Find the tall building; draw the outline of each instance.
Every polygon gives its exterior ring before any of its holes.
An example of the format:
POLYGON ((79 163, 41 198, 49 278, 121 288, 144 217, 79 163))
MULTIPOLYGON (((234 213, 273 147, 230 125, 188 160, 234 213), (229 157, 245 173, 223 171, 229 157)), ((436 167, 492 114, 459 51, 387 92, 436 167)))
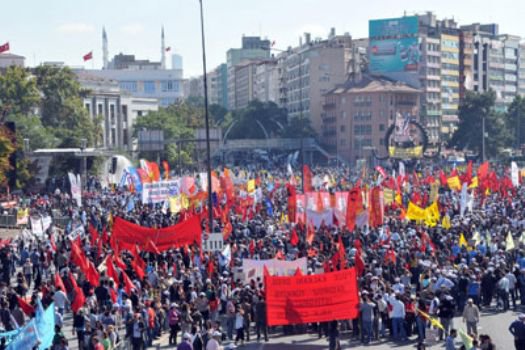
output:
MULTIPOLYGON (((161 47, 162 53, 160 62, 136 59, 134 55, 120 54, 114 56, 112 60, 106 63, 107 58, 104 58, 104 64, 106 67, 102 69, 83 70, 74 70, 79 73, 86 73, 107 80, 112 80, 118 82, 120 90, 127 92, 130 96, 144 98, 153 98, 158 100, 160 106, 167 106, 181 100, 183 96, 182 77, 182 70, 176 69, 164 69, 165 64, 164 32, 162 28, 161 35, 161 47)), ((103 33, 103 51, 107 55, 108 44, 106 32, 104 28, 103 33)))
POLYGON ((518 36, 499 33, 499 28, 497 24, 484 24, 475 23, 470 25, 461 26, 463 37, 472 37, 473 53, 473 73, 472 90, 478 92, 483 92, 491 90, 495 91, 496 95, 496 99, 495 108, 500 111, 505 111, 512 102, 519 90, 521 57, 522 49, 520 45, 521 38, 518 36))
POLYGON ((235 92, 240 90, 236 88, 235 67, 240 64, 245 64, 251 61, 270 58, 270 41, 261 39, 260 37, 251 37, 243 36, 242 41, 242 48, 232 48, 228 50, 226 55, 227 75, 227 87, 228 91, 227 98, 227 105, 229 109, 236 109, 236 102, 235 92))
POLYGON ((103 69, 108 69, 108 63, 109 65, 108 57, 109 53, 108 52, 108 41, 107 34, 105 30, 105 27, 103 27, 102 36, 102 40, 103 64, 103 69))
POLYGON ((369 21, 370 53, 370 71, 402 81, 422 91, 421 98, 421 108, 422 120, 426 126, 430 142, 434 144, 448 139, 457 127, 460 86, 460 32, 455 21, 447 19, 438 20, 433 13, 429 12, 422 15, 369 21))
POLYGON ((365 158, 373 161, 373 149, 382 156, 386 154, 385 136, 388 129, 392 124, 403 122, 405 118, 418 120, 420 104, 420 91, 405 83, 379 75, 365 74, 353 74, 351 78, 343 84, 339 85, 325 94, 323 104, 323 113, 322 142, 330 151, 350 162, 365 158))
POLYGON ((274 58, 275 59, 265 60, 256 64, 255 75, 254 98, 262 102, 273 102, 279 105, 280 103, 280 78, 282 74, 282 68, 279 64, 278 60, 274 58))
POLYGON ((183 58, 180 54, 176 54, 176 53, 171 55, 172 61, 172 67, 170 68, 183 71, 183 58))
POLYGON ((107 149, 132 151, 136 148, 132 140, 133 128, 136 118, 140 116, 145 115, 149 112, 158 110, 158 101, 153 98, 134 97, 122 92, 117 81, 105 79, 91 74, 85 71, 76 72, 79 83, 89 92, 83 99, 84 105, 90 116, 94 119, 101 118, 101 129, 103 137, 96 146, 107 149))
POLYGON ((282 60, 282 64, 281 105, 287 108, 289 118, 300 117, 310 119, 312 126, 319 136, 322 132, 323 121, 321 117, 323 96, 335 86, 346 81, 353 68, 352 58, 355 54, 352 49, 352 37, 348 34, 340 36, 335 36, 335 29, 328 38, 324 40, 318 39, 312 40, 310 34, 306 33, 304 43, 300 42, 299 46, 282 53, 278 56, 278 60, 282 60))

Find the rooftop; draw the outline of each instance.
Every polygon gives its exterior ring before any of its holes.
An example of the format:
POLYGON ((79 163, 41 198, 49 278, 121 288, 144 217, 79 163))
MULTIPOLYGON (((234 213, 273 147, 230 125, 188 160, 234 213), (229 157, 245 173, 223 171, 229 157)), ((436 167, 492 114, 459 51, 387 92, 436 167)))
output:
POLYGON ((415 93, 419 93, 419 90, 410 86, 403 82, 394 80, 379 74, 363 74, 360 80, 356 80, 351 78, 342 84, 329 91, 328 94, 338 94, 352 92, 352 93, 373 92, 396 92, 415 93))

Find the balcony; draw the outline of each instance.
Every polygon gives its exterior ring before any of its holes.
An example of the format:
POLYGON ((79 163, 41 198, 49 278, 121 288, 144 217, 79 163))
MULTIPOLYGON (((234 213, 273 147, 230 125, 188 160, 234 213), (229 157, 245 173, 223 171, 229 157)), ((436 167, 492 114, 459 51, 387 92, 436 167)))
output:
POLYGON ((322 105, 323 108, 327 109, 331 109, 336 107, 336 103, 334 102, 324 102, 322 105))

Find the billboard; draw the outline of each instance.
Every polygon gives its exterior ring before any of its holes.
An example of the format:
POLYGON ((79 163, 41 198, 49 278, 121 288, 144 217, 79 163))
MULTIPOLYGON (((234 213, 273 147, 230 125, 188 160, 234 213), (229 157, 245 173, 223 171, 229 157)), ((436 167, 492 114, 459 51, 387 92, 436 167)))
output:
POLYGON ((421 54, 419 48, 418 37, 411 38, 394 39, 382 40, 370 40, 370 70, 373 72, 417 72, 421 54))
POLYGON ((391 19, 375 20, 369 21, 369 32, 370 42, 369 46, 370 64, 370 71, 379 73, 400 72, 417 72, 421 58, 418 35, 418 18, 415 16, 391 19))

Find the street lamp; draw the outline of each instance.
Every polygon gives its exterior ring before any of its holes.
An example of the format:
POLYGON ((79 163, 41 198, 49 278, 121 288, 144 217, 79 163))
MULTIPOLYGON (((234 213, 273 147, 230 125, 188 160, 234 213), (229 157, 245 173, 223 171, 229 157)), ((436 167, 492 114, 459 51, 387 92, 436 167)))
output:
POLYGON ((203 10, 203 5, 202 0, 199 0, 200 8, 201 35, 202 47, 203 75, 204 94, 205 114, 206 145, 207 159, 208 198, 208 207, 209 233, 213 233, 213 214, 212 191, 211 163, 210 138, 209 122, 208 103, 207 75, 206 62, 205 39, 204 25, 203 10))
POLYGON ((84 139, 80 139, 80 148, 82 155, 82 176, 83 180, 82 183, 84 184, 84 188, 87 188, 87 159, 85 154, 84 153, 87 147, 87 139, 83 138, 84 139))

